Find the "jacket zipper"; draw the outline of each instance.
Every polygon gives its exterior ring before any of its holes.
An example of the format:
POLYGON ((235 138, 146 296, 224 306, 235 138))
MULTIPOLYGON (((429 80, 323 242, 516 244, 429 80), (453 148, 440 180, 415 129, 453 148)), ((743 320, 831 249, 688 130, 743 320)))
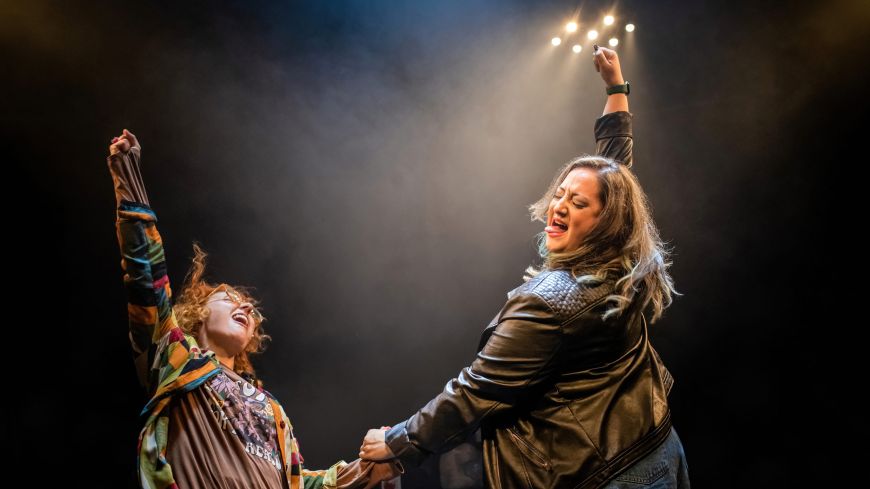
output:
POLYGON ((507 431, 515 441, 515 444, 520 444, 526 448, 525 450, 518 446, 521 452, 534 463, 545 470, 550 471, 551 469, 551 465, 541 453, 534 447, 526 441, 517 433, 512 428, 508 428, 507 431))

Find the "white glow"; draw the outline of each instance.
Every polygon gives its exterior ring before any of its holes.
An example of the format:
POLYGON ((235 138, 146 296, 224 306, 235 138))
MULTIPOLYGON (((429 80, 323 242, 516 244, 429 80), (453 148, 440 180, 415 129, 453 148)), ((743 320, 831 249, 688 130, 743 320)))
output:
POLYGON ((587 37, 589 40, 593 40, 597 38, 598 36, 598 32, 595 30, 591 30, 587 33, 587 37))
POLYGON ((615 47, 617 46, 619 42, 617 38, 611 38, 608 42, 608 43, 611 47, 615 47))
POLYGON ((561 40, 559 37, 555 37, 551 39, 551 44, 554 46, 558 46, 561 44, 561 40))
POLYGON ((608 26, 613 24, 615 19, 614 18, 612 15, 608 15, 604 17, 603 23, 608 26))
POLYGON ((569 22, 566 26, 566 30, 569 32, 574 32, 577 30, 578 26, 576 22, 569 22))
POLYGON ((625 26, 625 30, 628 32, 633 32, 635 29, 635 25, 630 23, 625 26))
POLYGON ((575 44, 572 48, 573 52, 576 53, 580 53, 582 50, 582 46, 578 44, 575 44))

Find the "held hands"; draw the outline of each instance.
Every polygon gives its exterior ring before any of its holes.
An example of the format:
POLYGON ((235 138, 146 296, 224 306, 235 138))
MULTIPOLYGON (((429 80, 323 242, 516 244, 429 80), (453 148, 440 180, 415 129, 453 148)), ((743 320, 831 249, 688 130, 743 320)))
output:
POLYGON ((395 456, 389 447, 385 442, 385 433, 390 427, 385 426, 378 429, 370 429, 367 433, 360 448, 359 457, 364 460, 379 461, 387 460, 395 458, 395 456))
POLYGON ((120 153, 126 153, 133 148, 137 151, 141 151, 141 147, 135 135, 124 128, 121 135, 113 138, 109 147, 110 156, 120 153))
POLYGON ((625 82, 623 77, 617 53, 613 50, 596 45, 595 44, 593 54, 593 63, 597 72, 599 72, 607 87, 624 84, 625 82))

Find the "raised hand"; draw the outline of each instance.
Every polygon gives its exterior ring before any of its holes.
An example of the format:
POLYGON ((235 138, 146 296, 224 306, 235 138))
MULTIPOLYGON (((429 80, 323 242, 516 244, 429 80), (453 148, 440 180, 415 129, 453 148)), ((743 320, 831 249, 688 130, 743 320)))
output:
POLYGON ((122 134, 112 139, 109 149, 110 154, 126 153, 131 149, 141 150, 141 147, 135 135, 126 129, 123 129, 122 134))
MULTIPOLYGON (((601 75, 606 87, 612 87, 616 85, 621 85, 626 83, 623 77, 617 53, 613 50, 596 45, 594 45, 593 59, 593 63, 596 69, 601 75)), ((605 115, 610 113, 623 111, 628 113, 629 109, 628 98, 626 94, 622 93, 615 93, 608 96, 603 113, 605 115)))
POLYGON ((593 54, 593 63, 597 72, 599 72, 607 87, 624 84, 625 81, 622 75, 621 69, 617 53, 613 50, 596 45, 593 54))
POLYGON ((139 167, 139 160, 141 153, 141 147, 135 135, 125 128, 120 135, 112 139, 109 148, 108 167, 113 178, 117 206, 124 200, 150 205, 139 167))

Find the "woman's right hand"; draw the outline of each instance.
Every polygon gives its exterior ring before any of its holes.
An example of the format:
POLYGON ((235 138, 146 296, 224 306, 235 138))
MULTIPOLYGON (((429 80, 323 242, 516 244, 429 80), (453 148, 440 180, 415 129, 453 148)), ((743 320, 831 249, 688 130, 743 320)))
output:
POLYGON ((607 87, 624 84, 625 81, 622 75, 621 69, 617 53, 613 50, 595 45, 595 49, 593 53, 593 63, 597 72, 599 72, 607 87))
POLYGON ((141 147, 135 135, 124 128, 121 135, 113 138, 109 148, 110 155, 114 155, 120 153, 126 153, 131 149, 136 149, 137 151, 141 151, 141 147))

